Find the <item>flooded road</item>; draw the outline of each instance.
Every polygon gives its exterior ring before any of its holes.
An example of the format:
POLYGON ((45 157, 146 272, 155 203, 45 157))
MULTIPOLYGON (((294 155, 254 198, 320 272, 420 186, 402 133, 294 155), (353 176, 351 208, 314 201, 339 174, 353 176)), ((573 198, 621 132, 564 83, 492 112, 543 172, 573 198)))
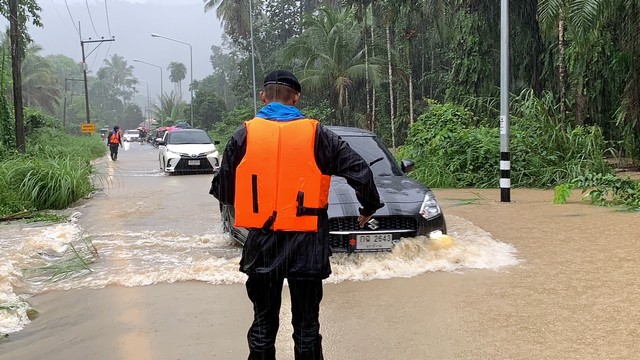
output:
MULTIPOLYGON (((326 359, 635 359, 640 351, 640 317, 634 310, 640 299, 640 287, 635 279, 639 272, 638 215, 584 205, 577 201, 564 205, 552 205, 552 191, 513 189, 511 204, 498 203, 499 190, 462 190, 436 189, 454 242, 452 247, 440 247, 423 239, 410 239, 390 253, 349 256, 341 254, 332 256, 333 274, 327 281, 321 314, 326 359)), ((244 359, 247 353, 245 336, 252 314, 243 286, 245 276, 237 270, 241 249, 222 234, 217 202, 208 193, 211 175, 168 176, 158 171, 157 150, 147 145, 133 144, 130 150, 120 154, 118 162, 100 161, 97 181, 103 189, 71 210, 73 222, 49 226, 22 224, 1 226, 0 255, 9 261, 0 266, 0 301, 14 303, 15 312, 0 318, 0 331, 11 335, 0 343, 0 359, 205 359, 244 359), (73 244, 79 249, 89 241, 99 256, 89 272, 54 282, 42 277, 28 276, 23 270, 51 263, 73 244), (27 302, 40 312, 40 317, 30 323, 26 316, 27 302)), ((288 295, 284 295, 278 346, 279 359, 292 359, 292 347, 288 295)))

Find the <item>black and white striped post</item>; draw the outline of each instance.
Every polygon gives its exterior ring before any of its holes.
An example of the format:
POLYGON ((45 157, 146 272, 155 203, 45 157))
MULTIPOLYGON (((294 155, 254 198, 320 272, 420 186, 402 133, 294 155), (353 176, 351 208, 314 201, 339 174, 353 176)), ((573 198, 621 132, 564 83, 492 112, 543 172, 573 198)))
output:
POLYGON ((501 98, 500 103, 500 180, 501 202, 510 202, 510 161, 509 138, 510 134, 509 127, 509 13, 508 0, 501 0, 501 68, 500 91, 501 98))

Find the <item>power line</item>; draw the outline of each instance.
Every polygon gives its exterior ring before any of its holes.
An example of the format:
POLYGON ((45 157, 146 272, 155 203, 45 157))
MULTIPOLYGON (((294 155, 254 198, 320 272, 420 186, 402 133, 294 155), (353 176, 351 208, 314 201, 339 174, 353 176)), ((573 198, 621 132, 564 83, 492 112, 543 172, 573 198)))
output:
MULTIPOLYGON (((112 37, 110 27, 109 16, 107 4, 107 0, 105 0, 105 10, 107 23, 109 35, 109 37, 112 37)), ((111 46, 110 44, 109 47, 111 46)))
POLYGON ((88 0, 85 0, 85 2, 87 9, 90 21, 93 28, 94 32, 95 33, 98 38, 99 36, 95 27, 94 22, 92 18, 91 12, 88 4, 88 0))
POLYGON ((108 55, 109 57, 110 49, 112 44, 113 43, 109 42, 108 46, 103 62, 103 64, 105 60, 106 62, 108 55))
POLYGON ((62 22, 64 22, 64 18, 63 17, 60 13, 54 1, 52 0, 50 0, 51 4, 55 10, 58 16, 62 22))
POLYGON ((67 0, 64 0, 64 1, 73 25, 76 30, 76 31, 80 36, 80 32, 78 28, 75 24, 75 20, 74 20, 68 5, 67 0))
POLYGON ((87 58, 89 58, 94 51, 96 51, 95 56, 94 54, 93 59, 90 66, 89 65, 89 70, 92 71, 93 67, 99 56, 100 47, 102 44, 103 43, 99 43, 94 49, 87 54, 87 58))

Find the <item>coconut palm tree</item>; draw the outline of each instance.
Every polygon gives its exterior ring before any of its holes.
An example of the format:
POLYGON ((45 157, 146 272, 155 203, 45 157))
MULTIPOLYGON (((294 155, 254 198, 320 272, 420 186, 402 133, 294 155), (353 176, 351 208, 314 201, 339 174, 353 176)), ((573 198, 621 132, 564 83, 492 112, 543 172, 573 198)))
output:
POLYGON ((598 18, 601 5, 604 0, 539 0, 538 13, 541 24, 549 31, 555 27, 557 30, 559 55, 558 56, 558 62, 560 85, 560 111, 563 118, 566 114, 567 73, 566 66, 566 31, 569 30, 577 38, 584 37, 586 33, 592 30, 594 25, 598 18))
MULTIPOLYGON (((205 12, 216 8, 216 16, 221 22, 225 32, 235 44, 240 46, 249 53, 251 52, 251 26, 253 25, 252 16, 255 16, 261 10, 262 1, 258 0, 205 0, 205 12), (254 14, 250 14, 249 7, 249 1, 252 1, 252 7, 254 14)), ((264 73, 265 69, 262 56, 258 46, 254 46, 254 50, 259 67, 264 73)))
POLYGON ((60 90, 57 77, 51 63, 38 54, 42 50, 42 46, 35 44, 30 44, 26 50, 26 55, 21 65, 22 77, 22 91, 25 106, 29 107, 36 106, 52 114, 54 113, 56 107, 59 103, 60 90))
POLYGON ((364 80, 367 68, 372 79, 377 79, 377 72, 380 66, 371 59, 372 63, 367 66, 365 62, 364 52, 360 44, 361 26, 355 19, 354 11, 350 8, 337 10, 327 7, 321 7, 317 16, 305 15, 305 30, 301 37, 292 40, 284 49, 285 58, 289 61, 298 60, 304 65, 304 72, 301 78, 301 82, 306 89, 315 90, 332 89, 331 100, 337 109, 338 121, 345 125, 347 120, 345 112, 349 107, 349 93, 355 81, 364 80))
POLYGON ((178 99, 182 99, 182 91, 181 82, 185 79, 187 71, 185 65, 181 63, 177 62, 170 62, 167 68, 170 73, 169 76, 171 82, 174 83, 178 99))
POLYGON ((124 57, 117 54, 113 54, 110 59, 104 59, 104 66, 99 70, 97 74, 100 79, 111 81, 120 91, 119 97, 120 95, 124 103, 129 99, 131 99, 133 95, 131 88, 138 83, 137 79, 133 75, 134 66, 128 64, 124 57))
POLYGON ((154 117, 161 119, 161 126, 166 125, 164 121, 172 122, 178 119, 184 119, 184 115, 185 103, 178 97, 176 93, 172 91, 170 94, 162 94, 160 97, 160 104, 153 104, 151 107, 151 111, 154 117))

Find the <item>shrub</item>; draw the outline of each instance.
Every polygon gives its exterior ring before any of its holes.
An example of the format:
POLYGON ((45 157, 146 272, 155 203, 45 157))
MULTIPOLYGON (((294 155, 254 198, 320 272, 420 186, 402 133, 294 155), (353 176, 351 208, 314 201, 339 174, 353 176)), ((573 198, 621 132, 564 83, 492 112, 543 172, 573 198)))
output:
MULTIPOLYGON (((415 160, 416 165, 412 176, 429 186, 438 187, 497 187, 499 180, 500 137, 498 128, 481 125, 475 126, 477 121, 470 112, 460 106, 452 104, 441 104, 431 101, 426 113, 419 117, 411 128, 406 143, 399 149, 398 157, 415 160)), ((521 104, 520 110, 514 113, 510 130, 511 178, 512 186, 535 187, 549 187, 588 173, 609 173, 612 171, 602 157, 605 151, 603 138, 599 127, 583 127, 564 129, 553 122, 552 118, 534 97, 526 97, 521 104)))

